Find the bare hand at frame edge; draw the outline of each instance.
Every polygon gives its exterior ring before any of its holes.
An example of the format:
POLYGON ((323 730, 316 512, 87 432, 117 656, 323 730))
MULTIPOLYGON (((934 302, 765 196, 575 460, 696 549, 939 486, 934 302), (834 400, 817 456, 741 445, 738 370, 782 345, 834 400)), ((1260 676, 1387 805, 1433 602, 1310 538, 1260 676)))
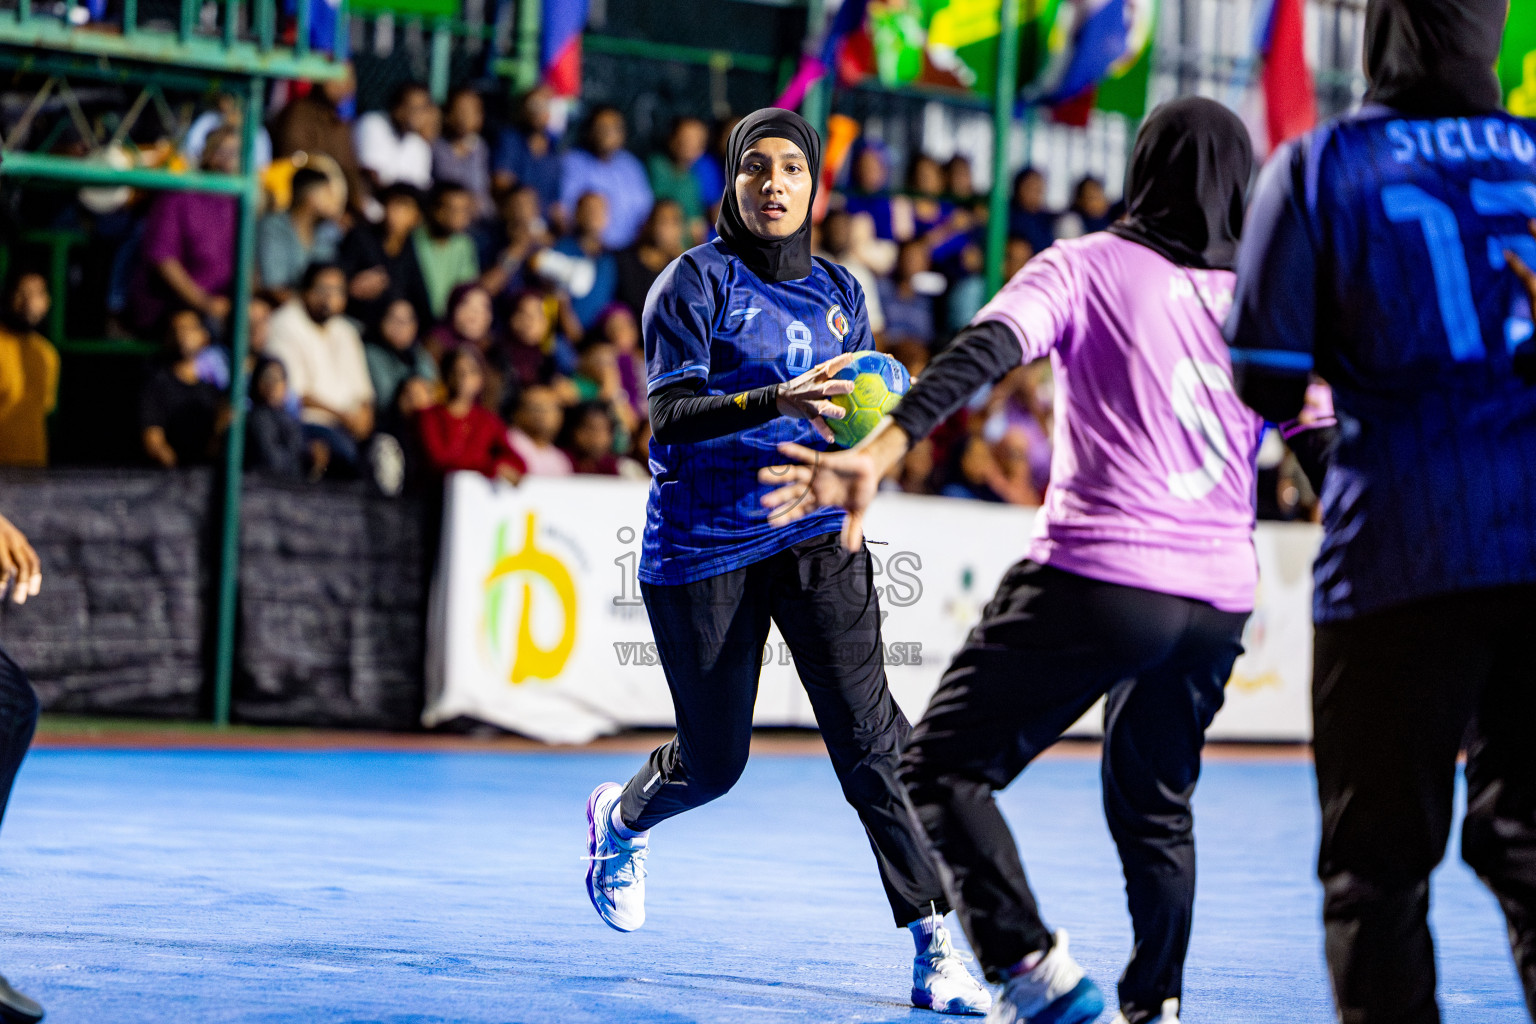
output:
POLYGON ((834 379, 836 374, 850 364, 858 353, 846 353, 824 362, 795 378, 780 385, 776 395, 777 408, 781 415, 795 419, 808 420, 821 437, 828 441, 834 440, 832 432, 825 422, 826 418, 842 419, 845 414, 843 410, 828 400, 832 397, 851 393, 854 388, 854 381, 834 379))
POLYGON ((761 499, 776 526, 782 526, 823 508, 840 507, 846 511, 841 541, 848 551, 858 551, 862 545, 862 523, 865 513, 877 495, 881 479, 906 451, 908 439, 905 432, 887 421, 860 445, 851 450, 825 453, 791 443, 781 444, 778 451, 795 464, 766 467, 759 472, 760 483, 779 485, 761 499))
POLYGON ((42 580, 40 562, 35 551, 20 530, 4 517, 0 515, 0 594, 8 584, 12 599, 17 605, 24 604, 27 598, 39 594, 42 580))

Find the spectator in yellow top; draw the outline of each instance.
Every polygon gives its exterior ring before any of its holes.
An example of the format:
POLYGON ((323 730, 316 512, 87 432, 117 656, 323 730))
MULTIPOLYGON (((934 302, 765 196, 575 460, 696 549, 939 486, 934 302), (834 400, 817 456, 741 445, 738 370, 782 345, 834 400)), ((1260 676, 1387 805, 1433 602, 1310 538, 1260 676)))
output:
POLYGON ((0 316, 0 465, 42 467, 48 464, 46 419, 56 406, 59 375, 59 356, 55 347, 37 331, 51 309, 51 299, 44 277, 36 272, 24 272, 16 278, 0 316))

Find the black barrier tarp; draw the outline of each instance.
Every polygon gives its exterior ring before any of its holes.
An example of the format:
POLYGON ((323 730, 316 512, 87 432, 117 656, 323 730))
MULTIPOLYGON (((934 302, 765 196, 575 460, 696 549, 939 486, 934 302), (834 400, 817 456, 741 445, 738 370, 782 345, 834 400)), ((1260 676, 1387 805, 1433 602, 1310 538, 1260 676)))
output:
POLYGON ((235 718, 249 722, 358 726, 399 729, 418 727, 423 697, 423 625, 426 597, 421 506, 415 500, 382 498, 363 485, 320 487, 252 479, 244 494, 240 587, 240 633, 235 718))
POLYGON ((204 712, 204 682, 208 676, 207 611, 212 595, 212 533, 209 513, 214 475, 210 471, 68 470, 41 471, 0 470, 0 510, 28 535, 43 562, 44 585, 40 594, 19 608, 6 602, 0 614, 0 640, 30 674, 46 710, 194 718, 204 712))
MULTIPOLYGON (((46 710, 91 714, 205 718, 211 706, 218 523, 217 478, 211 470, 67 470, 0 470, 0 511, 19 525, 37 547, 45 571, 43 592, 24 606, 0 609, 0 641, 30 673, 46 710)), ((423 690, 423 625, 426 596, 421 506, 415 501, 379 497, 364 486, 288 484, 252 477, 245 482, 234 719, 249 722, 401 729, 418 728, 423 690)))

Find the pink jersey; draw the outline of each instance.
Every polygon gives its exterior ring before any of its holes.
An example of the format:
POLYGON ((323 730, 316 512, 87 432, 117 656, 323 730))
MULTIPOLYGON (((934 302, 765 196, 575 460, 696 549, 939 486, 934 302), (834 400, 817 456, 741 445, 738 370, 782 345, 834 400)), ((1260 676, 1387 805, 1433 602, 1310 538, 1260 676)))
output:
POLYGON ((1251 611, 1258 571, 1252 537, 1255 518, 1255 460, 1264 424, 1234 393, 1230 359, 1220 326, 1233 302, 1234 274, 1181 268, 1145 246, 1104 232, 1054 245, 1029 262, 977 316, 974 322, 1001 321, 1019 337, 1026 362, 1050 354, 1055 375, 1055 445, 1049 486, 1028 553, 1029 558, 1086 577, 1205 601, 1224 611, 1251 611))

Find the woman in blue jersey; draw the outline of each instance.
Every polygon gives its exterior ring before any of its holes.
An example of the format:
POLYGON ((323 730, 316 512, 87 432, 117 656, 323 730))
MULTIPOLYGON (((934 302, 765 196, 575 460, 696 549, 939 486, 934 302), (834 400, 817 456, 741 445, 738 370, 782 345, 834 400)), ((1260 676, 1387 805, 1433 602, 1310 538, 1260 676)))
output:
POLYGON ((886 686, 871 557, 847 552, 839 542, 840 514, 829 510, 776 530, 762 507, 758 471, 777 460, 778 443, 830 437, 823 418, 841 413, 828 399, 852 387, 833 378, 856 351, 873 348, 862 291, 845 269, 811 256, 810 213, 819 172, 820 139, 806 121, 788 110, 763 109, 742 120, 731 134, 717 240, 686 252, 664 270, 650 292, 642 320, 652 424, 652 483, 640 570, 642 591, 675 707, 678 736, 656 750, 626 786, 604 782, 588 800, 589 896, 604 921, 621 932, 637 929, 644 921, 644 862, 653 825, 727 793, 746 766, 763 646, 774 622, 791 650, 846 797, 866 827, 896 923, 911 929, 916 943, 913 1004, 951 1013, 985 1013, 991 998, 955 956, 941 920, 948 907, 926 843, 906 811, 897 774, 900 750, 910 727, 886 686))

